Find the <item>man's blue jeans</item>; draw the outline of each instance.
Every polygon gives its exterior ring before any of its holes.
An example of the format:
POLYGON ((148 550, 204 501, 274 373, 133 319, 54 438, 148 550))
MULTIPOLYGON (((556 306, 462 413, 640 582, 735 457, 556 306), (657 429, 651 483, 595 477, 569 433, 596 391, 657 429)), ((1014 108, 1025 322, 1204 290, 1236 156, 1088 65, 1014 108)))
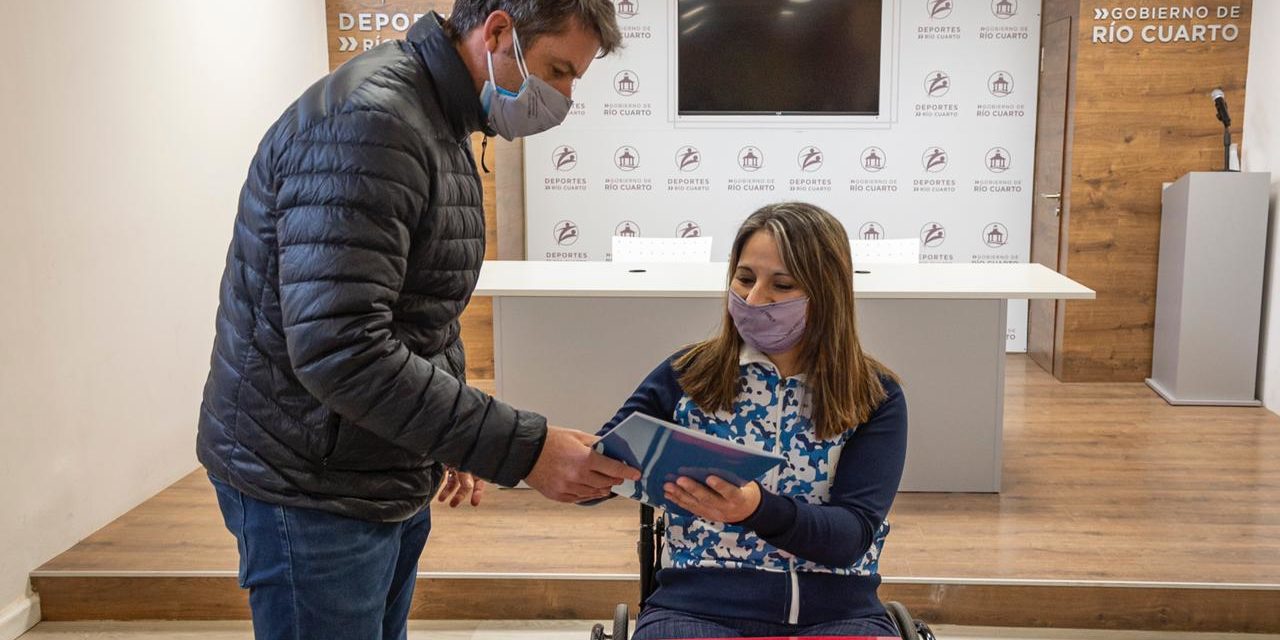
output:
POLYGON ((240 558, 238 583, 249 591, 256 640, 404 640, 419 558, 431 528, 429 508, 403 523, 366 522, 315 510, 269 504, 250 497, 211 477, 227 528, 236 536, 240 558))

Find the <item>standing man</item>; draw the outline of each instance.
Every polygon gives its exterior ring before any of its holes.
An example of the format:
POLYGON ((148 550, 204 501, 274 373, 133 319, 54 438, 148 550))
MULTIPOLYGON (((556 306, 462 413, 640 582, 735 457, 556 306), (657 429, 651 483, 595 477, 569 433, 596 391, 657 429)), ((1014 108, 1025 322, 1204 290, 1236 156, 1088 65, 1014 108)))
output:
POLYGON ((590 436, 547 425, 543 416, 513 408, 468 385, 458 319, 472 296, 485 251, 482 189, 468 138, 477 131, 512 139, 558 126, 570 109, 571 86, 596 57, 616 50, 621 38, 610 0, 458 0, 448 21, 431 13, 414 25, 404 42, 388 42, 352 60, 308 89, 267 132, 252 162, 241 197, 221 288, 212 361, 199 421, 198 456, 212 478, 226 524, 239 543, 241 587, 248 588, 257 638, 317 639, 404 639, 417 562, 430 528, 429 501, 449 473, 448 492, 456 499, 469 495, 473 477, 511 486, 522 480, 549 498, 570 503, 606 496, 611 485, 639 473, 590 451, 590 436))

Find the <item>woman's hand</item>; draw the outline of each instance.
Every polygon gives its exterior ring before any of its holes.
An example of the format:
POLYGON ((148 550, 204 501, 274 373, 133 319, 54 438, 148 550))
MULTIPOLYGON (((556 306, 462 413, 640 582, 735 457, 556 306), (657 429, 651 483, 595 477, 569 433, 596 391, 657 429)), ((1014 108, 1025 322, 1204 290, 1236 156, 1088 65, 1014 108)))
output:
POLYGON ((469 497, 471 506, 476 507, 480 505, 485 487, 485 482, 469 473, 457 471, 451 468, 446 468, 445 482, 437 495, 437 500, 442 503, 448 501, 451 508, 455 508, 469 497))
POLYGON ((760 487, 757 483, 751 482, 741 488, 716 476, 708 476, 706 486, 691 478, 682 476, 673 483, 664 484, 665 497, 695 515, 704 519, 727 523, 736 523, 745 520, 755 512, 761 501, 760 487))

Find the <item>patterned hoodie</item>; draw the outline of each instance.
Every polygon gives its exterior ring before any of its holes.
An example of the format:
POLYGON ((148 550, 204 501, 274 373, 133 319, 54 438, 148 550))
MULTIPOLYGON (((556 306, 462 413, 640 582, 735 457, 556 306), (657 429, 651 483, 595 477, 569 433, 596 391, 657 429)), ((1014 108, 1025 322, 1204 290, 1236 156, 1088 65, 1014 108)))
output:
POLYGON ((785 456, 786 461, 759 481, 763 498, 755 513, 740 523, 721 523, 694 517, 666 515, 665 549, 657 587, 646 603, 693 614, 805 625, 883 614, 876 592, 879 583, 878 560, 890 527, 886 518, 899 485, 906 453, 907 413, 902 388, 891 380, 883 379, 888 396, 868 421, 830 439, 820 439, 810 419, 811 402, 803 374, 784 379, 764 354, 745 346, 741 354, 738 392, 730 411, 707 413, 697 406, 679 385, 671 356, 650 374, 601 432, 605 432, 635 411, 785 456))

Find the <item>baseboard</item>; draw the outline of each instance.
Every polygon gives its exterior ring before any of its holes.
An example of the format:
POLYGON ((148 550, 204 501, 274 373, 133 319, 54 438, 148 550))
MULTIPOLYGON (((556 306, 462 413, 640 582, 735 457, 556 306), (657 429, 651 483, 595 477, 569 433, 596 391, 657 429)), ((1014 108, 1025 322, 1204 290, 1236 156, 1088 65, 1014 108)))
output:
POLYGON ((14 640, 21 636, 37 624, 41 619, 40 599, 38 595, 32 595, 19 599, 0 611, 0 640, 14 640))

